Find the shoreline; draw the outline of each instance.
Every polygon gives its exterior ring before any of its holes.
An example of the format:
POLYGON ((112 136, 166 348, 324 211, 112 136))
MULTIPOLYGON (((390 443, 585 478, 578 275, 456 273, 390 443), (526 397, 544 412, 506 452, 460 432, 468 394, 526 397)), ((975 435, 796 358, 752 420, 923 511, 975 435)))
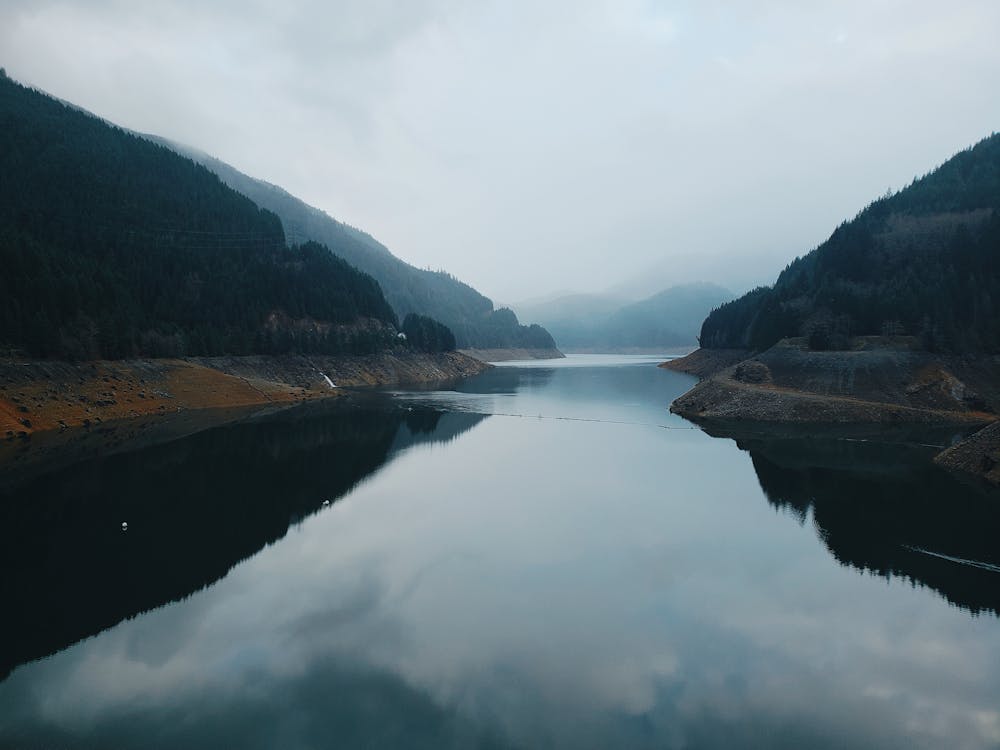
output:
POLYGON ((921 350, 911 338, 858 337, 847 351, 810 351, 800 339, 786 339, 767 350, 756 354, 742 350, 697 350, 686 357, 665 362, 659 366, 698 377, 700 381, 671 403, 670 411, 713 433, 731 431, 739 424, 758 423, 786 429, 807 430, 849 429, 861 433, 873 430, 892 430, 907 426, 945 427, 952 426, 976 431, 960 442, 940 452, 933 461, 939 466, 973 476, 995 485, 1000 483, 1000 358, 990 355, 938 355, 921 350))
POLYGON ((499 349, 484 349, 468 348, 456 350, 462 354, 485 363, 524 360, 558 359, 565 358, 565 354, 558 349, 531 349, 521 348, 499 349))
POLYGON ((335 403, 351 396, 349 389, 450 381, 484 372, 492 366, 455 352, 438 353, 392 352, 361 356, 332 356, 235 357, 74 362, 0 360, 0 489, 22 482, 39 473, 87 459, 140 449, 192 435, 206 429, 264 416, 307 403, 335 403))
POLYGON ((993 422, 955 445, 944 450, 935 456, 934 463, 952 472, 973 476, 994 486, 1000 486, 1000 422, 993 422))
POLYGON ((742 350, 698 350, 688 356, 663 363, 661 367, 697 376, 701 380, 671 404, 671 410, 683 417, 703 421, 744 419, 753 421, 783 423, 904 423, 909 422, 985 424, 995 421, 1000 410, 1000 359, 989 355, 939 355, 921 350, 911 338, 857 337, 849 350, 811 351, 801 339, 785 339, 765 351, 756 354, 742 350))
POLYGON ((369 355, 304 357, 300 355, 98 361, 77 363, 31 360, 0 360, 0 441, 25 440, 44 432, 93 427, 102 423, 207 409, 225 409, 289 405, 305 401, 343 396, 345 388, 443 381, 470 376, 488 369, 489 365, 456 352, 435 353, 391 352, 369 355))

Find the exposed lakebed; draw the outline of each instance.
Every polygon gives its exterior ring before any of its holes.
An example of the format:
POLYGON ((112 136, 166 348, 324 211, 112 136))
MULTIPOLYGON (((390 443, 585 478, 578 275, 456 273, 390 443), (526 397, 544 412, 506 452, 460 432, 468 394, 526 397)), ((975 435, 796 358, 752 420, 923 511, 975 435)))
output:
POLYGON ((841 434, 807 438, 754 433, 713 438, 667 410, 695 379, 657 368, 655 358, 573 356, 557 362, 511 363, 445 389, 372 393, 208 430, 177 441, 67 466, 5 492, 2 508, 5 619, 0 690, 0 745, 87 747, 467 747, 994 747, 1000 737, 1000 498, 956 480, 928 461, 948 435, 896 434, 860 442, 841 434))

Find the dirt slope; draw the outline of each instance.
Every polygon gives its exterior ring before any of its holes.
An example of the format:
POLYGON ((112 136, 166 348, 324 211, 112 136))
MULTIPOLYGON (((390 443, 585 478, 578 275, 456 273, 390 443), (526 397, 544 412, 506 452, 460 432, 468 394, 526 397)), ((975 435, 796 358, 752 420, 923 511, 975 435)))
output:
MULTIPOLYGON (((989 423, 1000 410, 1000 362, 994 357, 945 357, 918 350, 911 338, 884 339, 869 337, 856 339, 850 351, 809 351, 801 339, 786 339, 771 348, 709 376, 673 403, 670 410, 694 420, 741 419, 771 422, 826 423, 919 422, 989 423)), ((718 365, 721 355, 712 362, 706 354, 702 360, 718 365)))
POLYGON ((80 363, 21 361, 0 361, 0 439, 24 438, 39 432, 94 425, 106 421, 208 408, 220 409, 285 403, 340 395, 339 387, 385 385, 454 379, 482 372, 488 365, 457 353, 421 354, 407 352, 362 356, 322 357, 228 357, 224 358, 141 360, 80 363))
POLYGON ((934 459, 936 463, 951 470, 973 475, 985 480, 995 485, 1000 485, 1000 422, 996 422, 979 431, 963 441, 943 451, 934 459))

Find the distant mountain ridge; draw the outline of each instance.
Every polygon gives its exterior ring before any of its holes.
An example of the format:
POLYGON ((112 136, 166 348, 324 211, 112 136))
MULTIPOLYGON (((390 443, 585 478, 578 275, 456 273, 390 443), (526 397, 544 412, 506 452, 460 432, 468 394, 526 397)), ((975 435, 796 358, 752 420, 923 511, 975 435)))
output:
POLYGON ((394 256, 389 249, 365 232, 338 221, 322 211, 307 204, 280 187, 247 175, 228 164, 199 150, 152 135, 145 136, 205 166, 229 186, 279 217, 290 240, 296 242, 311 240, 326 245, 335 254, 376 279, 400 320, 413 313, 431 317, 447 325, 454 334, 459 348, 502 349, 506 348, 555 349, 556 344, 547 330, 537 325, 521 325, 514 313, 506 308, 495 309, 492 300, 445 272, 417 268, 394 256))
POLYGON ((926 349, 933 350, 1000 353, 1000 135, 993 134, 895 194, 888 194, 872 202, 853 219, 842 223, 823 244, 787 266, 773 286, 761 287, 713 311, 703 323, 700 339, 701 347, 764 350, 785 337, 805 336, 813 349, 843 348, 853 335, 916 335, 926 349))
POLYGON ((581 294, 568 295, 521 308, 524 314, 540 321, 553 335, 560 348, 570 350, 614 351, 650 349, 663 349, 696 345, 698 332, 705 315, 715 307, 733 298, 731 292, 717 285, 708 283, 693 283, 674 286, 637 302, 626 302, 610 296, 581 294))

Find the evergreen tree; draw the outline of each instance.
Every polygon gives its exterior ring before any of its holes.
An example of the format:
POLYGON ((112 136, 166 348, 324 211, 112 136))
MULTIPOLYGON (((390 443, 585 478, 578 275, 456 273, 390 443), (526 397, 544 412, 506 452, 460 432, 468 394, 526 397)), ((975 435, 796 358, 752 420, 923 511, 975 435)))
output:
POLYGON ((809 344, 821 349, 845 345, 849 335, 907 334, 919 337, 926 347, 943 351, 1000 352, 1000 319, 993 307, 1000 289, 1000 136, 995 133, 896 194, 888 194, 870 204, 851 221, 841 224, 824 244, 790 264, 780 275, 773 287, 761 287, 714 310, 703 323, 700 342, 705 348, 767 348, 783 337, 806 335, 809 344))
POLYGON ((0 296, 0 346, 37 356, 78 359, 258 353, 371 351, 390 342, 397 319, 376 282, 314 242, 288 247, 280 220, 225 185, 207 169, 175 153, 0 76, 0 230, 0 296), (361 319, 380 321, 381 329, 356 324, 361 319))

